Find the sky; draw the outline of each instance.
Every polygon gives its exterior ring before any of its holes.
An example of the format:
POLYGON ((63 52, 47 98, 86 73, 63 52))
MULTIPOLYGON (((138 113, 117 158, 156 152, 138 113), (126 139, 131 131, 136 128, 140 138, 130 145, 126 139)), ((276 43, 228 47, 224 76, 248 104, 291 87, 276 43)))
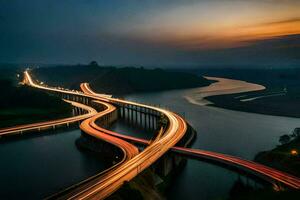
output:
POLYGON ((173 67, 238 66, 242 67, 257 66, 267 67, 272 66, 300 66, 300 0, 176 0, 59 0, 0 0, 0 63, 21 63, 70 64, 87 63, 94 59, 104 65, 124 65, 173 67))

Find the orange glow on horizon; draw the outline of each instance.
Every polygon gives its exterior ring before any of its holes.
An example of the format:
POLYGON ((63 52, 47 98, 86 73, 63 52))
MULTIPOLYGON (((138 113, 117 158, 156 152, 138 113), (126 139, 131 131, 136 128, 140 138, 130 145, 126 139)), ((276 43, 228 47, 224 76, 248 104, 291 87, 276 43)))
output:
POLYGON ((205 35, 198 33, 188 34, 176 37, 172 39, 172 43, 176 46, 188 50, 209 49, 213 49, 232 48, 246 46, 253 44, 258 41, 263 40, 279 37, 300 34, 300 19, 288 21, 269 23, 243 27, 233 27, 221 30, 215 30, 207 35, 205 35))

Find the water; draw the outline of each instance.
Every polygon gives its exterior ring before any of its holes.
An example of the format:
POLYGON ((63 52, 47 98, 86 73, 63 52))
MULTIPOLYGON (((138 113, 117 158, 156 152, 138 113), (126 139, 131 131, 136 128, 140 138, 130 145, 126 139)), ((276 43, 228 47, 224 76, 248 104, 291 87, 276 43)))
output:
POLYGON ((293 129, 300 126, 300 119, 296 118, 281 117, 242 112, 229 110, 214 107, 194 105, 187 101, 184 97, 194 91, 194 89, 188 90, 178 90, 162 92, 158 93, 138 94, 127 96, 125 99, 159 105, 178 113, 186 119, 197 131, 197 139, 192 147, 208 150, 239 156, 248 159, 253 159, 257 152, 273 148, 278 142, 279 136, 284 134, 291 133, 293 129))
POLYGON ((0 153, 1 157, 0 172, 1 181, 0 182, 0 195, 1 199, 21 199, 39 199, 46 197, 67 187, 100 172, 105 169, 104 162, 94 154, 79 151, 75 145, 75 141, 80 135, 80 130, 66 130, 53 134, 35 133, 39 136, 29 137, 20 137, 12 140, 0 141, 0 153))
MULTIPOLYGON (((249 159, 253 159, 256 153, 265 150, 272 149, 276 144, 280 135, 290 133, 296 127, 300 126, 300 119, 265 115, 241 112, 222 109, 213 107, 201 106, 190 103, 183 97, 192 93, 196 89, 178 90, 155 93, 142 94, 138 94, 127 96, 126 99, 141 102, 152 104, 158 104, 180 114, 195 128, 198 133, 197 138, 192 148, 204 149, 237 156, 249 159)), ((168 195, 169 199, 199 199, 200 196, 202 200, 218 199, 226 199, 234 182, 238 180, 237 174, 221 167, 195 160, 188 160, 187 165, 172 185, 168 195)))
MULTIPOLYGON (((80 135, 80 130, 68 130, 53 134, 46 134, 40 133, 37 137, 21 138, 4 142, 0 140, 0 153, 1 157, 0 168, 0 199, 17 199, 21 196, 25 199, 40 199, 102 171, 105 167, 102 160, 93 154, 80 152, 75 145, 75 141, 80 135)), ((158 104, 182 115, 197 130, 198 135, 193 147, 239 156, 251 160, 257 152, 273 148, 278 142, 278 137, 283 134, 289 133, 296 127, 300 126, 300 120, 295 118, 280 117, 246 113, 196 105, 190 103, 183 97, 195 90, 177 90, 164 92, 130 95, 126 99, 153 104, 158 104)), ((233 185, 238 179, 237 174, 224 168, 196 160, 188 160, 187 165, 172 184, 167 196, 170 199, 201 199, 205 200, 216 199, 225 199, 233 185)), ((149 139, 152 137, 152 133, 136 128, 129 128, 117 122, 112 128, 119 132, 149 139)))
POLYGON ((112 125, 109 129, 114 131, 115 132, 126 135, 142 138, 149 140, 152 139, 153 135, 154 135, 153 131, 149 130, 146 130, 141 127, 135 127, 130 125, 123 120, 119 119, 118 121, 113 124, 112 125))

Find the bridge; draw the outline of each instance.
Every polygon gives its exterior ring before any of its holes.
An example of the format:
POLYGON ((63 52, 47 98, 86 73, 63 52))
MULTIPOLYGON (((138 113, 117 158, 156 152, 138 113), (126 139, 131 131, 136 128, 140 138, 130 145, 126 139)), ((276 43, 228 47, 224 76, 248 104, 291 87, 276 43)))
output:
POLYGON ((49 129, 54 129, 58 126, 65 125, 68 127, 71 123, 78 122, 91 117, 97 113, 97 111, 93 108, 83 104, 76 102, 67 100, 63 100, 65 101, 73 106, 74 106, 74 110, 76 116, 67 118, 49 121, 30 124, 25 125, 21 125, 7 128, 4 128, 0 129, 0 137, 8 135, 22 134, 27 131, 34 131, 38 130, 39 131, 49 129), (77 113, 80 115, 76 115, 77 113))
POLYGON ((166 153, 170 151, 178 154, 191 156, 195 158, 201 158, 225 164, 229 166, 233 166, 253 174, 258 177, 271 183, 276 190, 281 190, 281 183, 289 188, 300 189, 300 179, 290 175, 254 162, 228 155, 212 152, 175 146, 184 136, 187 130, 187 123, 178 115, 170 111, 156 107, 119 99, 113 98, 111 96, 98 94, 92 91, 88 84, 81 84, 82 92, 66 90, 59 88, 52 88, 34 83, 27 70, 24 74, 25 83, 33 87, 57 94, 63 97, 83 102, 87 104, 98 104, 106 108, 81 123, 80 128, 87 134, 95 138, 98 138, 111 144, 119 148, 123 153, 123 160, 111 168, 103 174, 81 184, 75 189, 67 193, 67 197, 71 199, 76 199, 105 198, 118 189, 125 181, 129 181, 152 164, 166 153), (135 123, 144 125, 146 127, 155 129, 159 126, 158 122, 160 118, 167 119, 167 124, 162 125, 161 131, 150 141, 113 132, 103 128, 117 119, 118 116, 126 116, 135 123), (145 149, 141 152, 130 143, 144 145, 145 149))
MULTIPOLYGON (((182 147, 172 147, 171 150, 177 153, 190 156, 196 158, 202 158, 207 159, 221 163, 237 167, 248 172, 253 174, 273 184, 273 185, 276 190, 280 190, 278 183, 282 183, 292 188, 300 189, 300 179, 288 174, 271 168, 264 165, 247 160, 233 156, 207 151, 195 149, 191 149, 182 147)), ((144 145, 148 145, 149 141, 142 139, 113 132, 114 131, 106 131, 106 133, 123 139, 135 143, 143 144, 144 145)), ((81 84, 81 88, 84 93, 93 94, 97 94, 91 90, 88 83, 81 84)))
MULTIPOLYGON (((142 111, 144 116, 146 112, 151 113, 159 113, 165 117, 168 121, 168 123, 164 128, 163 132, 156 137, 144 150, 136 155, 132 158, 122 163, 108 172, 106 178, 90 187, 71 197, 72 198, 105 198, 120 187, 125 181, 129 181, 160 158, 162 156, 184 136, 187 128, 185 121, 177 115, 164 109, 142 104, 109 97, 102 97, 98 95, 84 94, 77 92, 66 90, 68 91, 58 88, 52 88, 34 83, 27 70, 24 74, 24 82, 29 85, 36 88, 56 93, 60 95, 69 95, 70 99, 73 93, 77 99, 85 99, 82 101, 88 102, 92 99, 113 104, 119 107, 124 107, 124 109, 134 109, 137 111, 142 111)), ((84 121, 82 127, 87 131, 86 133, 92 136, 96 136, 117 146, 120 148, 128 148, 124 153, 132 152, 132 147, 119 145, 120 143, 110 140, 108 140, 104 134, 95 133, 90 123, 98 118, 94 117, 85 121, 84 121)), ((138 118, 142 120, 142 116, 138 118)), ((143 121, 146 121, 146 116, 143 121)))
MULTIPOLYGON (((233 156, 203 150, 193 149, 175 146, 171 148, 171 151, 182 155, 186 155, 195 158, 200 158, 213 161, 224 164, 236 167, 254 175, 259 177, 264 180, 273 184, 275 190, 281 190, 279 183, 283 183, 291 188, 300 189, 300 179, 288 174, 271 168, 264 165, 247 160, 233 156)), ((150 142, 144 139, 133 137, 107 130, 106 133, 120 138, 131 142, 136 144, 149 145, 150 142)), ((84 92, 92 94, 95 93, 91 89, 87 83, 81 84, 81 88, 84 92)))

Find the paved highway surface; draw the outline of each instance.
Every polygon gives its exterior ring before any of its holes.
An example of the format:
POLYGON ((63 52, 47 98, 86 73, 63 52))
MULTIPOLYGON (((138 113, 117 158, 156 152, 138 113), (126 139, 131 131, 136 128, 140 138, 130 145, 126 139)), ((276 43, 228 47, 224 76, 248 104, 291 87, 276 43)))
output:
MULTIPOLYGON (((277 181, 286 185, 291 188, 300 189, 300 180, 299 178, 272 168, 266 166, 252 161, 247 160, 237 157, 219 153, 202 150, 197 149, 193 149, 181 147, 172 147, 171 150, 178 153, 191 156, 198 158, 204 158, 216 161, 241 168, 250 172, 272 183, 277 181)), ((113 132, 114 131, 105 130, 106 133, 137 144, 149 145, 150 142, 146 140, 113 132)), ((81 89, 86 92, 90 94, 95 94, 91 89, 87 83, 83 83, 85 84, 81 84, 81 89)), ((93 124, 94 128, 97 128, 97 124, 93 124)), ((279 190, 282 188, 273 188, 279 190)), ((275 184, 274 187, 278 187, 275 184)))
POLYGON ((273 183, 277 181, 283 183, 291 188, 300 189, 300 183, 299 179, 290 175, 254 162, 231 156, 207 151, 192 149, 178 147, 174 147, 176 143, 180 140, 185 133, 187 126, 184 120, 179 116, 167 110, 133 102, 118 99, 105 96, 105 97, 98 95, 91 90, 87 84, 81 84, 81 88, 85 94, 79 92, 67 91, 55 88, 48 88, 40 85, 34 84, 28 72, 25 72, 30 85, 42 89, 52 90, 53 91, 85 96, 109 103, 118 103, 129 104, 155 110, 165 115, 169 121, 169 126, 164 132, 164 134, 160 134, 158 138, 151 142, 136 138, 115 133, 106 130, 98 126, 95 122, 101 115, 93 117, 85 121, 81 126, 87 133, 107 141, 112 140, 113 144, 122 145, 127 146, 123 142, 117 140, 116 137, 133 142, 147 144, 148 146, 140 153, 135 152, 134 147, 130 147, 130 145, 123 149, 129 156, 125 159, 126 161, 108 171, 103 179, 91 185, 88 189, 76 194, 73 198, 86 199, 95 199, 104 198, 108 196, 122 185, 124 181, 129 181, 154 162, 170 149, 179 153, 197 157, 206 158, 225 163, 229 165, 237 166, 245 169, 273 183), (108 139, 108 135, 113 136, 113 138, 108 139), (129 152, 125 149, 130 149, 129 152))
MULTIPOLYGON (((70 91, 66 91, 61 89, 55 88, 51 88, 44 86, 36 84, 34 82, 27 71, 24 73, 25 77, 25 82, 30 85, 41 89, 70 94, 80 95, 93 98, 99 100, 105 101, 113 103, 120 103, 129 104, 155 110, 165 115, 169 120, 169 125, 162 135, 141 152, 129 160, 123 163, 117 167, 112 169, 103 181, 94 185, 94 186, 89 188, 88 191, 82 191, 73 198, 88 199, 95 198, 97 199, 106 197, 119 188, 125 181, 129 181, 137 175, 142 171, 152 164, 159 158, 163 155, 181 139, 186 132, 187 126, 184 120, 177 115, 169 111, 159 108, 142 104, 127 101, 108 97, 99 97, 99 95, 91 94, 84 95, 78 92, 70 91)), ((88 134, 94 134, 100 137, 99 130, 97 133, 90 131, 94 129, 90 125, 91 121, 94 121, 98 118, 94 117, 89 121, 87 119, 85 122, 81 127, 82 127, 86 130, 88 134)))
POLYGON ((55 120, 44 122, 40 122, 31 124, 23 125, 18 125, 13 127, 5 128, 0 129, 0 136, 15 134, 22 133, 26 131, 35 130, 39 129, 37 130, 45 129, 60 125, 68 124, 86 119, 96 114, 97 112, 96 110, 90 107, 83 104, 72 101, 67 100, 63 100, 79 108, 86 110, 88 112, 85 114, 76 116, 62 119, 55 120))

